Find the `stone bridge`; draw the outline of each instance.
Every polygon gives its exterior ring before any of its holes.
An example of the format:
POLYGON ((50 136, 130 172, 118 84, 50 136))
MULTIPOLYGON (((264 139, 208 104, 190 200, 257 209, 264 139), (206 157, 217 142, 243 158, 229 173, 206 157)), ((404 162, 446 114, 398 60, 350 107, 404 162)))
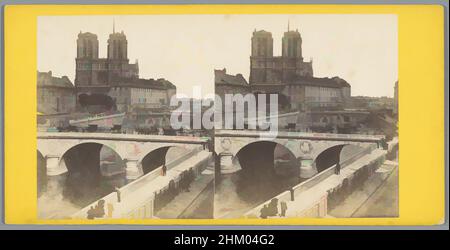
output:
MULTIPOLYGON (((215 130, 215 153, 219 156, 221 168, 221 173, 232 173, 238 171, 233 166, 233 161, 240 151, 245 148, 260 142, 271 142, 284 147, 297 159, 300 164, 300 168, 310 168, 315 162, 319 155, 325 152, 335 151, 330 155, 339 155, 344 146, 349 145, 364 147, 380 148, 384 143, 384 136, 378 135, 337 134, 315 133, 291 132, 278 132, 276 139, 263 138, 264 132, 253 130, 215 130)), ((260 150, 262 155, 265 150, 258 148, 254 150, 260 150)), ((339 163, 339 156, 337 156, 337 160, 339 163)))
POLYGON ((113 218, 122 219, 126 218, 131 219, 141 219, 156 218, 157 207, 162 207, 161 203, 166 205, 171 200, 163 199, 157 199, 157 194, 166 191, 170 188, 172 181, 175 187, 179 187, 184 172, 191 171, 197 176, 202 174, 203 170, 207 168, 213 160, 212 153, 201 149, 197 148, 167 163, 166 166, 169 169, 165 175, 161 175, 160 167, 138 179, 134 180, 126 185, 86 206, 69 217, 72 218, 84 219, 88 217, 89 210, 97 205, 101 199, 107 205, 104 211, 110 211, 97 219, 108 219, 113 218))
MULTIPOLYGON (((180 147, 188 150, 207 149, 209 138, 201 138, 177 136, 144 135, 124 134, 86 133, 72 133, 38 132, 37 139, 37 147, 38 155, 40 154, 45 161, 46 171, 48 176, 56 176, 64 174, 68 171, 64 158, 65 155, 69 150, 81 145, 89 145, 106 146, 118 155, 126 165, 126 175, 127 179, 136 179, 143 175, 142 165, 141 163, 147 155, 160 149, 166 149, 170 147, 180 147)), ((86 151, 93 151, 86 146, 86 151)))

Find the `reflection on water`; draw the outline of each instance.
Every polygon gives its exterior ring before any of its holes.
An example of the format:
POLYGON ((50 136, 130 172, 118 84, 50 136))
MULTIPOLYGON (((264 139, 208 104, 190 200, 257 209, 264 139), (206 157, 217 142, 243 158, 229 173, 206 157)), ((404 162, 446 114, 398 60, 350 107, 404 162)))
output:
POLYGON ((252 175, 243 170, 242 170, 235 173, 226 175, 216 178, 215 207, 215 216, 218 217, 234 218, 238 217, 250 209, 288 189, 289 187, 299 183, 299 178, 295 176, 287 177, 260 175, 252 175), (249 178, 251 176, 254 178, 249 178))
POLYGON ((86 175, 78 173, 70 173, 67 177, 63 192, 63 197, 75 205, 79 207, 84 207, 92 203, 100 198, 105 196, 115 190, 115 188, 119 188, 125 185, 127 180, 126 179, 125 173, 116 174, 111 176, 100 176, 96 178, 86 178, 86 175))
MULTIPOLYGON (((300 180, 298 175, 282 176, 278 174, 274 171, 261 171, 257 172, 244 169, 240 171, 235 173, 236 177, 233 178, 236 186, 236 191, 241 200, 248 202, 252 204, 262 202, 272 197, 277 195, 282 192, 299 183, 300 180)), ((296 166, 292 166, 293 169, 296 166)))
POLYGON ((120 174, 109 177, 102 176, 99 180, 98 184, 93 183, 88 179, 82 179, 80 174, 68 174, 66 177, 65 186, 61 185, 56 189, 62 189, 62 195, 60 190, 49 191, 50 188, 48 184, 46 190, 42 195, 38 197, 39 218, 63 218, 72 214, 102 197, 114 191, 114 188, 123 186, 126 181, 124 174, 120 174))
MULTIPOLYGON (((125 169, 126 165, 119 155, 106 146, 90 145, 80 148, 74 148, 68 151, 63 157, 60 164, 66 164, 68 172, 60 176, 54 177, 47 177, 45 173, 45 160, 38 155, 38 214, 39 218, 63 218, 70 215, 83 208, 123 186, 127 184, 125 169)), ((173 147, 168 150, 166 155, 160 157, 165 157, 166 162, 171 161, 187 150, 173 147)))
MULTIPOLYGON (((292 187, 297 185, 306 179, 300 178, 300 163, 281 145, 271 149, 265 145, 265 149, 261 147, 254 147, 253 149, 245 151, 245 154, 238 154, 239 159, 235 159, 232 164, 240 171, 230 174, 216 175, 216 181, 214 211, 216 218, 238 218, 253 208, 267 201, 292 187)), ((365 149, 351 144, 343 147, 339 157, 342 163, 359 154, 365 149)))
POLYGON ((265 145, 267 149, 262 152, 262 148, 253 148, 254 152, 246 151, 238 155, 236 160, 232 162, 240 170, 231 174, 216 176, 215 209, 215 217, 232 218, 238 217, 252 208, 288 189, 296 185, 300 182, 300 174, 299 176, 300 167, 296 159, 286 148, 277 146, 269 147, 265 145))

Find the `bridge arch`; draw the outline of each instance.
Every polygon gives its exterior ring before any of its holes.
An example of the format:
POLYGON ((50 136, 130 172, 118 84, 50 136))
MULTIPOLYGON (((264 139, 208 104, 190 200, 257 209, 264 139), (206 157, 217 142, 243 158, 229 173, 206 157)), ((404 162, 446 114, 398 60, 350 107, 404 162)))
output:
POLYGON ((109 193, 113 192, 116 187, 120 187, 126 184, 125 173, 126 168, 125 163, 121 156, 114 149, 109 146, 99 142, 84 142, 75 145, 66 150, 61 156, 59 162, 60 166, 66 168, 67 172, 63 187, 63 196, 68 199, 74 204, 81 206, 85 206, 109 193))
POLYGON ((314 163, 318 173, 319 173, 340 162, 340 155, 342 150, 347 144, 338 144, 340 145, 335 145, 328 148, 319 153, 316 157, 314 161, 314 163))
POLYGON ((150 172, 163 165, 168 163, 168 157, 173 158, 179 157, 181 153, 182 154, 186 153, 189 150, 185 148, 178 145, 166 145, 150 149, 143 153, 138 162, 138 163, 142 168, 144 175, 150 172))
POLYGON ((44 156, 38 149, 37 151, 37 193, 39 198, 44 192, 45 192, 47 184, 47 172, 46 161, 44 156))
POLYGON ((231 153, 234 157, 245 148, 252 144, 261 142, 274 143, 277 145, 283 146, 285 148, 296 157, 298 158, 300 155, 298 144, 298 142, 289 141, 280 139, 268 140, 261 139, 245 140, 239 140, 228 138, 221 138, 221 141, 218 143, 220 148, 218 151, 216 146, 216 152, 220 153, 227 152, 231 153), (229 144, 229 146, 225 146, 226 145, 224 144, 229 144), (229 149, 223 149, 225 148, 229 147, 229 149))
MULTIPOLYGON (((64 159, 72 151, 76 149, 78 149, 82 147, 91 147, 91 149, 98 149, 94 151, 101 150, 103 146, 105 149, 109 150, 115 154, 121 159, 119 160, 123 160, 126 158, 126 154, 120 151, 122 150, 117 150, 114 146, 106 144, 107 143, 96 141, 92 141, 88 140, 75 144, 76 145, 71 145, 62 150, 62 151, 59 162, 60 164, 64 164, 63 158, 64 159)), ((78 154, 80 153, 79 151, 78 154)), ((88 152, 83 152, 86 153, 88 152)))
MULTIPOLYGON (((296 154, 290 149, 285 145, 279 142, 272 140, 257 140, 259 141, 254 141, 247 144, 237 149, 234 155, 235 159, 240 157, 241 159, 239 161, 244 158, 246 154, 250 154, 250 155, 263 157, 267 156, 276 160, 276 154, 278 153, 280 157, 286 157, 292 160, 296 160, 296 154)), ((242 167, 242 162, 241 165, 242 167)))
POLYGON ((236 187, 236 194, 243 202, 257 203, 265 200, 297 184, 300 180, 300 167, 298 159, 290 149, 284 145, 272 140, 259 140, 247 144, 239 149, 239 150, 233 158, 233 165, 236 170, 232 176, 225 176, 222 178, 231 178, 230 180, 236 187))
POLYGON ((314 159, 314 164, 317 171, 319 173, 331 167, 339 162, 341 163, 353 155, 348 155, 344 152, 347 148, 352 152, 362 151, 364 149, 363 147, 348 143, 343 143, 341 144, 334 145, 323 150, 319 153, 317 155, 314 159))
POLYGON ((97 144, 105 147, 110 149, 116 153, 122 159, 127 159, 128 153, 126 150, 126 146, 121 144, 119 143, 121 142, 102 140, 94 140, 91 139, 87 140, 80 140, 72 141, 68 143, 62 144, 60 149, 57 151, 59 151, 60 159, 62 159, 65 154, 70 150, 80 145, 87 144, 97 144))

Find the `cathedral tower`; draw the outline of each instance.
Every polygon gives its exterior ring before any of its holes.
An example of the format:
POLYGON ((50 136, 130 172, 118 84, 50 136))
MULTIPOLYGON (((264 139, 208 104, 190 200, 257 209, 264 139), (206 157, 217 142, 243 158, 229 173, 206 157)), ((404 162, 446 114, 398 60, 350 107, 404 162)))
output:
POLYGON ((82 33, 81 30, 78 35, 77 44, 77 58, 82 59, 94 59, 98 58, 98 44, 99 46, 97 35, 96 35, 89 32, 82 33))
POLYGON ((251 48, 250 67, 250 79, 249 79, 251 83, 261 83, 267 81, 267 71, 266 73, 267 62, 273 58, 273 39, 271 33, 263 30, 259 31, 254 30, 251 41, 251 45, 252 49, 251 48))
POLYGON ((123 31, 117 34, 114 30, 113 33, 109 35, 108 44, 107 54, 107 58, 111 60, 128 60, 127 55, 127 40, 125 35, 123 31))
POLYGON ((284 35, 282 39, 282 57, 291 58, 298 58, 303 61, 302 52, 302 41, 301 36, 298 30, 294 31, 289 31, 285 32, 284 31, 284 35))
POLYGON ((77 50, 76 67, 76 71, 75 86, 86 85, 91 85, 92 77, 92 69, 94 60, 98 59, 99 52, 98 49, 98 40, 97 35, 88 32, 82 33, 81 30, 78 35, 77 42, 77 50))
POLYGON ((272 57, 273 55, 273 41, 272 34, 263 30, 259 31, 255 31, 253 32, 252 41, 252 57, 272 57))

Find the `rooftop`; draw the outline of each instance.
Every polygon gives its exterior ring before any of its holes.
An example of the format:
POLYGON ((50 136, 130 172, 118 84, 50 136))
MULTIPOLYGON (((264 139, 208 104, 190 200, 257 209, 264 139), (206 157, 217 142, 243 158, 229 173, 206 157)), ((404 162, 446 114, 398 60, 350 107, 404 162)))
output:
POLYGON ((253 33, 253 35, 265 36, 269 36, 272 37, 272 33, 264 30, 258 30, 257 32, 256 28, 253 33))
POLYGON ((75 88, 73 84, 67 76, 58 77, 52 76, 52 71, 46 72, 39 72, 38 70, 37 81, 37 85, 40 87, 46 86, 51 87, 73 88, 75 88))
POLYGON ((242 74, 231 75, 226 73, 226 69, 225 68, 221 70, 214 70, 215 78, 215 84, 222 84, 241 85, 248 86, 248 83, 242 74))
POLYGON ((344 87, 351 87, 349 83, 343 79, 339 77, 334 77, 330 78, 326 77, 322 78, 314 77, 302 76, 298 76, 293 83, 295 84, 310 85, 326 87, 333 87, 337 88, 344 87))
POLYGON ((109 38, 113 38, 126 39, 126 34, 125 36, 124 31, 120 31, 122 32, 114 32, 109 35, 109 38))
POLYGON ((300 32, 299 34, 298 30, 289 30, 285 32, 284 31, 284 36, 299 37, 300 37, 300 32))
POLYGON ((175 85, 169 81, 163 78, 155 79, 154 79, 132 78, 115 78, 111 84, 111 86, 116 87, 130 87, 143 88, 164 89, 176 89, 175 85))
POLYGON ((90 32, 84 32, 80 31, 79 35, 78 33, 78 38, 82 37, 97 38, 97 35, 90 32))

